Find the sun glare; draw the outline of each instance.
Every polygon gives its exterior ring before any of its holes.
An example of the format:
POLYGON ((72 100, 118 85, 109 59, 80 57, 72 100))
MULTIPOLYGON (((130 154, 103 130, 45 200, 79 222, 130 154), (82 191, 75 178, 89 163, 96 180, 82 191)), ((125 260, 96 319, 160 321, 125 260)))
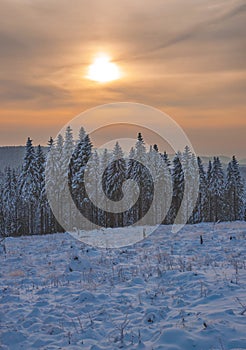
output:
POLYGON ((95 58, 95 59, 93 63, 89 66, 87 78, 91 80, 103 83, 108 82, 119 79, 121 75, 118 66, 114 63, 111 62, 109 57, 105 55, 100 55, 95 58))

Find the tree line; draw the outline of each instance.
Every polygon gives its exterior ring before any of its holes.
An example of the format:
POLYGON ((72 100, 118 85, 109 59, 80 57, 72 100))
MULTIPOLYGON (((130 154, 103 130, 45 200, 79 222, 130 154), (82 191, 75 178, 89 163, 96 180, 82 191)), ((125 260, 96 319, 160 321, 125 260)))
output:
MULTIPOLYGON (((0 234, 4 236, 11 235, 42 234, 65 231, 60 222, 59 217, 72 222, 76 213, 69 210, 66 200, 64 202, 64 184, 68 185, 71 196, 78 210, 91 222, 97 225, 107 227, 116 227, 137 224, 140 219, 148 216, 148 224, 162 223, 167 224, 173 223, 179 211, 181 216, 189 223, 246 220, 245 201, 245 185, 240 173, 240 169, 237 159, 233 156, 225 171, 220 160, 217 156, 205 166, 200 158, 193 155, 188 146, 181 152, 176 153, 171 161, 166 152, 160 153, 157 145, 153 145, 147 150, 141 133, 138 134, 135 146, 131 148, 129 155, 125 157, 119 143, 115 144, 113 151, 105 150, 101 153, 94 149, 89 136, 82 127, 79 132, 78 139, 74 140, 72 129, 68 127, 64 136, 59 135, 55 141, 51 137, 48 143, 47 155, 39 145, 35 150, 31 138, 27 139, 24 158, 21 169, 6 168, 4 173, 0 174, 0 234), (59 215, 55 217, 48 202, 46 191, 47 187, 54 188, 54 197, 58 205, 59 215), (122 208, 117 213, 113 212, 111 205, 121 200, 125 196, 126 202, 131 203, 129 208, 122 208), (196 170, 198 174, 198 193, 194 206, 192 199, 192 186, 187 186, 187 182, 192 185, 196 180, 196 170), (111 200, 111 204, 103 208, 101 191, 111 200), (131 180, 138 186, 128 187, 126 180, 131 180), (62 183, 55 183, 58 173, 62 183), (158 189, 154 190, 157 183, 158 189)), ((87 227, 78 227, 82 229, 91 229, 89 224, 87 227)))

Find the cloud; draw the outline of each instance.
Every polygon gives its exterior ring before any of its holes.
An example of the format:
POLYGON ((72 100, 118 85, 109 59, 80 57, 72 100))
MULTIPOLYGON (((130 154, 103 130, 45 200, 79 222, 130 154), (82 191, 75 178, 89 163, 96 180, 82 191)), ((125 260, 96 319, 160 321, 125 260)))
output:
POLYGON ((57 115, 52 112, 52 125, 59 124, 59 115, 79 113, 89 107, 108 102, 127 101, 143 102, 157 107, 172 109, 183 115, 196 114, 200 120, 206 122, 202 111, 224 111, 224 115, 229 118, 228 110, 237 109, 239 115, 243 115, 243 109, 245 90, 245 39, 244 35, 246 4, 242 1, 184 0, 126 0, 122 1, 108 0, 30 0, 26 1, 14 0, 1 0, 0 41, 0 99, 3 117, 7 108, 11 111, 10 124, 14 115, 20 115, 20 122, 25 123, 25 112, 28 108, 34 113, 44 111, 57 110, 57 115), (99 85, 84 79, 86 69, 96 51, 107 51, 122 69, 124 74, 123 79, 107 85, 99 85))

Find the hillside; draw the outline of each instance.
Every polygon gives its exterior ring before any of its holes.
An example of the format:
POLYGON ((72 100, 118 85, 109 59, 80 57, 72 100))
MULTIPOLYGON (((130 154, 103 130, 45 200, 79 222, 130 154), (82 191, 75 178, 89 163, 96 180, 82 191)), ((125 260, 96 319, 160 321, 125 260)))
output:
POLYGON ((103 350, 129 349, 182 350, 245 349, 246 341, 246 300, 245 296, 246 280, 246 222, 233 223, 187 225, 176 236, 171 235, 171 226, 160 226, 157 232, 135 245, 118 249, 97 249, 76 240, 68 234, 58 234, 43 236, 34 236, 6 239, 6 253, 1 253, 0 298, 5 310, 0 311, 1 329, 1 350, 35 349, 48 350, 68 349, 103 350), (203 234, 203 245, 200 244, 200 234, 203 234))
MULTIPOLYGON (((2 146, 4 147, 0 147, 0 171, 4 171, 5 167, 17 168, 21 166, 23 158, 24 158, 25 150, 25 146, 2 146)), ((246 182, 246 159, 242 160, 239 160, 240 166, 241 164, 242 175, 246 182)), ((213 159, 213 157, 201 156, 202 159, 205 165, 209 162, 208 161, 213 159)), ((222 163, 226 165, 230 160, 230 158, 229 157, 221 156, 220 160, 221 158, 222 163)), ((46 152, 47 148, 48 147, 43 147, 43 151, 46 152)), ((169 157, 172 158, 172 156, 169 157)))
MULTIPOLYGON (((25 150, 25 146, 2 146, 4 147, 0 147, 0 171, 5 171, 3 170, 7 167, 15 168, 19 168, 21 166, 23 158, 24 158, 25 150)), ((47 147, 43 147, 44 152, 46 148, 47 147)))

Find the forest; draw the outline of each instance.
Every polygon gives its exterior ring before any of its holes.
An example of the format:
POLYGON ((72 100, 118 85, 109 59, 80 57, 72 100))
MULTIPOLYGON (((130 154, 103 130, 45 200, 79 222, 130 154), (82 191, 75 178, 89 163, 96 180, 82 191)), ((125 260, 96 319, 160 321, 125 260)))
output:
POLYGON ((71 197, 78 211, 87 219, 89 224, 78 228, 90 230, 90 222, 101 227, 117 227, 135 225, 143 218, 147 216, 146 224, 173 224, 179 212, 181 220, 191 223, 246 220, 245 201, 245 184, 240 172, 240 167, 235 155, 231 158, 225 171, 219 157, 216 157, 205 166, 200 157, 196 157, 191 151, 188 146, 170 158, 166 152, 160 153, 156 144, 147 149, 141 132, 137 136, 135 146, 131 148, 129 155, 125 155, 119 143, 115 144, 114 149, 100 151, 93 147, 90 137, 81 126, 78 138, 74 137, 72 129, 68 126, 64 137, 60 135, 54 140, 50 138, 47 152, 40 146, 34 147, 31 138, 27 139, 23 162, 21 168, 13 168, 7 167, 0 175, 0 236, 12 236, 64 232, 63 221, 70 221, 72 226, 76 214, 68 205, 64 193, 64 185, 68 186, 71 197), (118 202, 124 197, 129 206, 116 213, 110 206, 103 208, 102 191, 111 201, 111 206, 118 202), (54 215, 47 195, 47 189, 52 192, 53 199, 58 207, 59 215, 54 215), (192 190, 196 185, 198 189, 194 203, 194 194, 192 190), (132 180, 135 184, 128 188, 127 180, 132 180))

